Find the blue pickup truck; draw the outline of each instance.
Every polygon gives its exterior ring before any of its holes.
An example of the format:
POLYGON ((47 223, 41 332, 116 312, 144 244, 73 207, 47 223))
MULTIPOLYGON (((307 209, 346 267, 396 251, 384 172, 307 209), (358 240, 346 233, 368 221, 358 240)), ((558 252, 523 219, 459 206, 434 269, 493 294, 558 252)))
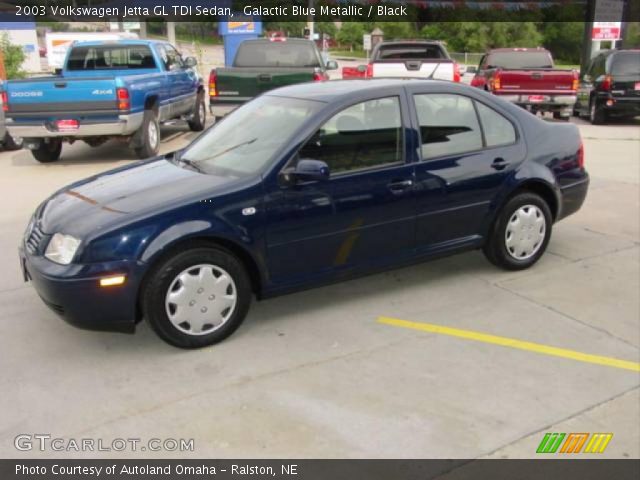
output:
POLYGON ((193 57, 183 58, 171 44, 160 41, 138 40, 119 40, 115 41, 92 41, 74 43, 69 50, 63 69, 56 76, 8 81, 0 86, 7 129, 12 136, 23 138, 25 147, 30 149, 36 160, 45 163, 57 161, 60 157, 63 143, 81 140, 92 146, 98 146, 112 138, 123 138, 141 159, 157 155, 160 142, 160 124, 178 119, 186 120, 193 131, 203 131, 206 119, 205 96, 202 80, 194 68, 197 62, 193 57))

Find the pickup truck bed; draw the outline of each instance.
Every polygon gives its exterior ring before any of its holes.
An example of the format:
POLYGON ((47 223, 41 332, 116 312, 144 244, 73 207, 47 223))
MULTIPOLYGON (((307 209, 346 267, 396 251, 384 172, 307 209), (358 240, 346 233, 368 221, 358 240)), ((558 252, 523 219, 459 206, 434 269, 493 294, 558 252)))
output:
POLYGON ((164 42, 140 40, 77 42, 70 48, 61 75, 6 82, 2 88, 2 97, 6 98, 5 109, 7 129, 15 137, 24 137, 24 144, 39 162, 51 162, 59 159, 63 142, 82 140, 92 146, 98 146, 112 138, 124 138, 141 159, 157 155, 160 139, 159 123, 181 118, 187 120, 192 130, 203 130, 205 121, 204 89, 197 74, 192 68, 196 60, 184 62, 172 46, 164 42))

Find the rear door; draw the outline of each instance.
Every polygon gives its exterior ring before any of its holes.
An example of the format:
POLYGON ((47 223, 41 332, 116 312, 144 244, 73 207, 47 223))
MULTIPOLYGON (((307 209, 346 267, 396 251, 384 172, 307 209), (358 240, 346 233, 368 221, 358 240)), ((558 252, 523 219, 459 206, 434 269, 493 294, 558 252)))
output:
POLYGON ((416 166, 417 213, 416 230, 416 247, 429 249, 456 244, 475 244, 481 240, 482 228, 491 212, 490 207, 503 183, 512 172, 525 158, 526 148, 513 121, 505 114, 470 97, 458 94, 421 92, 419 87, 409 87, 412 97, 410 104, 414 109, 414 120, 420 132, 421 145, 419 149, 421 160, 416 166))
POLYGON ((297 284, 350 269, 383 265, 404 255, 410 255, 414 245, 415 220, 414 165, 406 162, 406 127, 409 122, 404 89, 393 88, 386 92, 387 96, 359 102, 341 109, 324 122, 290 163, 290 168, 301 158, 325 161, 331 170, 330 180, 322 182, 307 182, 284 188, 277 186, 267 193, 267 242, 269 271, 273 281, 280 284, 297 284))
POLYGON ((610 74, 612 78, 612 84, 611 89, 613 97, 640 98, 640 51, 620 51, 610 55, 607 65, 607 70, 610 74))

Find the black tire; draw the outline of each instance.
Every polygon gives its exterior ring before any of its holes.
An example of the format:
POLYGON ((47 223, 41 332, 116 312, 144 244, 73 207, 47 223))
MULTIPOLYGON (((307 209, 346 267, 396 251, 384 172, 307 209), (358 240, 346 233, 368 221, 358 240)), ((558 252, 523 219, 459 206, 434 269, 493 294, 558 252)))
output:
POLYGON ((160 129, 157 115, 151 110, 145 110, 142 125, 137 135, 137 142, 138 146, 134 149, 138 158, 144 159, 156 156, 158 154, 160 143, 160 129), (155 129, 155 135, 152 130, 152 129, 155 129))
POLYGON ((31 150, 32 155, 38 162, 43 163, 50 163, 58 161, 61 155, 62 147, 62 140, 55 138, 51 138, 47 140, 49 141, 42 140, 38 148, 31 150))
MULTIPOLYGON (((144 316, 157 335, 166 342, 179 348, 190 349, 205 347, 220 342, 229 336, 239 327, 246 316, 251 302, 252 294, 250 279, 242 263, 230 252, 222 248, 213 248, 209 246, 194 246, 160 262, 149 274, 149 279, 143 287, 142 296, 142 307, 144 316), (227 320, 209 333, 199 334, 191 334, 182 331, 172 323, 167 312, 168 307, 165 303, 171 287, 177 277, 192 267, 195 269, 204 264, 212 265, 227 272, 235 285, 236 302, 227 320)), ((200 297, 195 305, 197 309, 203 302, 212 301, 210 297, 206 298, 200 297)), ((187 320, 182 328, 191 327, 187 320)), ((191 304, 176 308, 190 308, 191 304)))
POLYGON ((204 99, 204 95, 200 93, 197 98, 194 112, 193 117, 188 123, 189 127, 191 131, 203 131, 205 127, 206 121, 206 108, 204 99))
POLYGON ((23 148, 23 142, 22 138, 13 138, 7 131, 4 138, 2 143, 3 147, 6 151, 14 151, 19 150, 23 148))
POLYGON ((605 124, 607 120, 606 113, 602 107, 598 103, 595 98, 591 100, 589 108, 589 116, 590 122, 594 125, 601 125, 605 124))
POLYGON ((556 120, 568 122, 570 119, 570 117, 568 116, 561 116, 560 112, 553 112, 553 118, 556 120))
POLYGON ((497 266, 507 270, 521 270, 529 268, 539 260, 546 250, 551 234, 553 221, 550 209, 546 202, 539 195, 528 192, 524 192, 515 195, 510 199, 498 214, 483 249, 485 255, 490 262, 497 266), (524 259, 519 259, 511 253, 507 247, 507 228, 515 215, 521 208, 525 208, 529 206, 535 206, 544 217, 544 237, 533 255, 524 259))

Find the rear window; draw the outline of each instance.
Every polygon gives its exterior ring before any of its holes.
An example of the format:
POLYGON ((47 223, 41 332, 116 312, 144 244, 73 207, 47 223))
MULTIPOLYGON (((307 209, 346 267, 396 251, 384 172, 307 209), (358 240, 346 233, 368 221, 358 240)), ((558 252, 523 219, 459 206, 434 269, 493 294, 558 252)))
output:
POLYGON ((492 68, 499 67, 509 69, 544 68, 553 68, 553 63, 550 54, 544 51, 541 52, 535 51, 528 52, 524 51, 518 51, 516 52, 499 52, 490 54, 487 60, 487 68, 492 68))
POLYGON ((235 57, 234 66, 239 67, 312 67, 316 68, 321 66, 320 59, 317 54, 311 43, 271 42, 267 43, 245 42, 241 44, 235 57))
POLYGON ((155 64, 150 47, 143 45, 114 45, 112 46, 98 46, 76 47, 72 49, 66 66, 67 70, 99 70, 122 69, 150 69, 155 68, 155 64))
POLYGON ((621 52, 614 54, 611 63, 611 75, 640 75, 640 51, 635 52, 621 52))
POLYGON ((412 60, 435 59, 446 59, 448 58, 445 52, 441 46, 433 44, 395 44, 391 45, 384 45, 379 48, 376 58, 378 60, 412 60))

